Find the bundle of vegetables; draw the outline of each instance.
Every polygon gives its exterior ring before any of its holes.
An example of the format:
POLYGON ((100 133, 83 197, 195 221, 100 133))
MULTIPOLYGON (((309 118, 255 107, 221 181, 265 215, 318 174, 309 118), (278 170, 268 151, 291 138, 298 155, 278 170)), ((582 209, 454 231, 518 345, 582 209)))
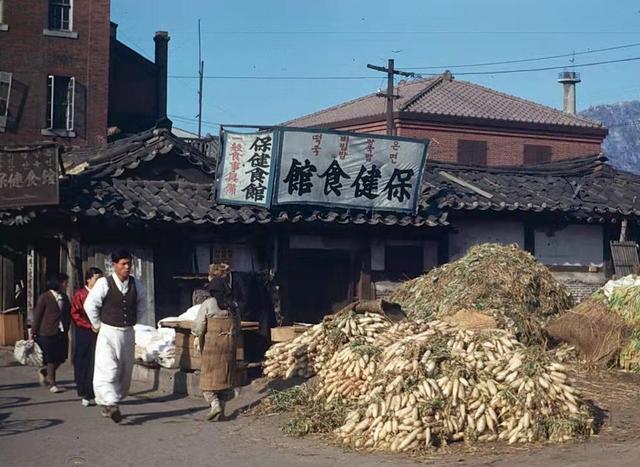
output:
POLYGON ((544 343, 543 327, 549 319, 572 306, 572 300, 566 288, 555 280, 550 271, 530 254, 514 245, 482 244, 471 248, 463 258, 434 269, 424 275, 404 283, 390 296, 389 300, 400 304, 411 319, 442 319, 463 310, 476 310, 494 318, 500 328, 513 331, 523 343, 544 343))
POLYGON ((373 344, 393 342, 389 345, 377 345, 381 350, 373 356, 376 370, 369 372, 370 362, 355 383, 344 379, 350 365, 347 354, 354 362, 363 358, 350 349, 339 364, 327 366, 319 375, 318 388, 322 397, 337 394, 328 387, 343 378, 343 388, 336 391, 339 397, 357 397, 356 406, 347 416, 344 424, 334 432, 345 445, 373 450, 411 451, 446 445, 451 441, 481 442, 504 440, 510 443, 548 440, 561 441, 591 434, 593 420, 571 384, 563 366, 550 360, 545 354, 525 347, 510 334, 499 331, 489 333, 460 330, 442 321, 413 324, 414 334, 397 339, 401 327, 409 328, 407 322, 394 326, 373 344))
POLYGON ((309 377, 314 375, 328 362, 336 357, 336 353, 344 344, 354 341, 364 344, 371 344, 376 336, 391 326, 391 320, 380 314, 367 312, 363 313, 357 313, 351 309, 346 309, 340 313, 326 317, 323 321, 291 341, 275 344, 266 353, 266 359, 264 367, 264 374, 271 378, 289 378, 295 376, 309 377))
POLYGON ((613 289, 609 298, 607 304, 612 311, 621 317, 628 331, 628 333, 620 351, 619 360, 620 367, 631 371, 640 372, 640 285, 631 285, 618 287, 613 289))

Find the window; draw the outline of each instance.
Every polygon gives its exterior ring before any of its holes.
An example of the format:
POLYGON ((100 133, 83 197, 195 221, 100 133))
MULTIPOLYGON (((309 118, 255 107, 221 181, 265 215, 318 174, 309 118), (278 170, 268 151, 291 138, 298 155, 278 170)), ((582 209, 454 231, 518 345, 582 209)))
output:
POLYGON ((9 109, 10 94, 11 90, 12 78, 12 73, 4 72, 0 71, 0 131, 4 131, 6 128, 9 109))
POLYGON ((49 22, 48 26, 50 30, 55 30, 72 31, 72 0, 49 0, 49 22))
POLYGON ((74 128, 74 107, 75 85, 75 78, 48 75, 48 83, 47 128, 50 130, 61 130, 72 131, 74 128))
POLYGON ((550 146, 534 145, 530 145, 524 144, 524 156, 523 160, 524 164, 533 164, 538 163, 547 162, 551 161, 552 150, 550 146))
POLYGON ((9 29, 8 28, 7 24, 4 24, 4 13, 3 9, 4 5, 4 0, 0 0, 0 31, 6 31, 9 29))
POLYGON ((478 165, 487 166, 487 145, 486 141, 462 140, 458 140, 458 156, 457 158, 459 163, 471 165, 478 165))

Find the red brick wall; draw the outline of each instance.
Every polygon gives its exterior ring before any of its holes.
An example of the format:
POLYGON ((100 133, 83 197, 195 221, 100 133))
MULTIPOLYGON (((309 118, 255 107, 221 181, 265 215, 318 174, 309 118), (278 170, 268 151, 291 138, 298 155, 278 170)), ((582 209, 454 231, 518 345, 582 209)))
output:
POLYGON ((36 141, 55 140, 69 146, 79 146, 106 142, 107 129, 110 4, 110 0, 73 0, 73 30, 79 34, 77 39, 44 36, 42 31, 48 27, 48 2, 41 0, 4 1, 4 21, 8 26, 8 31, 0 31, 0 70, 14 73, 10 107, 14 112, 14 126, 0 135, 0 144, 31 143, 36 141), (41 129, 46 128, 47 78, 49 74, 75 77, 78 88, 86 88, 86 102, 82 109, 76 106, 76 120, 83 119, 76 125, 78 137, 73 138, 42 136, 41 129), (18 101, 23 104, 16 108, 18 101))
MULTIPOLYGON (((457 162, 457 148, 459 139, 487 141, 487 165, 518 165, 523 164, 525 144, 552 146, 552 160, 557 160, 600 153, 602 137, 596 136, 586 136, 563 134, 537 134, 533 131, 498 130, 489 128, 475 128, 459 126, 447 126, 443 125, 396 122, 398 136, 431 139, 429 159, 442 161, 457 162)), ((380 122, 360 126, 339 128, 343 130, 386 134, 386 122, 380 122)))

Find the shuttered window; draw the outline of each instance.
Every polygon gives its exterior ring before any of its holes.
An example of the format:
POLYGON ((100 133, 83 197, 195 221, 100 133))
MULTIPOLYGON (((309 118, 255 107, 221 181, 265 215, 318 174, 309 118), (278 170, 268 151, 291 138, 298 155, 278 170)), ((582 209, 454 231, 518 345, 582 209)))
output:
POLYGON ((0 131, 4 131, 6 129, 9 110, 9 106, 11 90, 12 80, 12 73, 0 71, 0 131))
POLYGON ((487 145, 486 141, 468 140, 458 140, 458 150, 457 159, 460 164, 487 166, 487 145))
POLYGON ((75 78, 49 75, 48 80, 48 101, 47 128, 51 130, 61 130, 72 131, 74 128, 74 111, 75 89, 75 78))
POLYGON ((524 144, 524 156, 523 160, 524 164, 533 164, 551 161, 552 151, 551 146, 537 145, 530 145, 524 144))

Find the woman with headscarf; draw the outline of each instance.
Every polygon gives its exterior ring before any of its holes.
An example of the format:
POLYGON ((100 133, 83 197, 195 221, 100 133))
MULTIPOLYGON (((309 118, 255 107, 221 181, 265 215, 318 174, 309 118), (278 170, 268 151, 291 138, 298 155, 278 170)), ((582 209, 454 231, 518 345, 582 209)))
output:
POLYGON ((82 398, 82 405, 86 407, 95 404, 95 397, 93 389, 93 379, 96 341, 97 337, 97 331, 91 324, 84 308, 84 304, 91 289, 103 274, 101 270, 94 267, 89 267, 85 274, 85 283, 84 287, 76 291, 73 298, 71 308, 71 317, 75 325, 74 374, 78 396, 82 398))
POLYGON ((68 284, 68 276, 63 273, 51 275, 46 284, 46 291, 39 296, 35 307, 33 311, 32 336, 41 348, 43 353, 43 361, 46 367, 39 370, 40 384, 48 386, 52 393, 64 392, 56 383, 56 370, 68 357, 68 332, 70 325, 70 302, 65 292, 68 284))
POLYGON ((196 337, 195 343, 197 348, 201 353, 200 388, 206 401, 210 406, 210 410, 206 419, 210 421, 219 420, 224 414, 224 401, 226 393, 234 387, 234 378, 236 367, 236 351, 239 328, 239 320, 232 301, 229 287, 223 279, 214 277, 208 285, 208 289, 211 297, 202 303, 192 327, 192 332, 196 337))

